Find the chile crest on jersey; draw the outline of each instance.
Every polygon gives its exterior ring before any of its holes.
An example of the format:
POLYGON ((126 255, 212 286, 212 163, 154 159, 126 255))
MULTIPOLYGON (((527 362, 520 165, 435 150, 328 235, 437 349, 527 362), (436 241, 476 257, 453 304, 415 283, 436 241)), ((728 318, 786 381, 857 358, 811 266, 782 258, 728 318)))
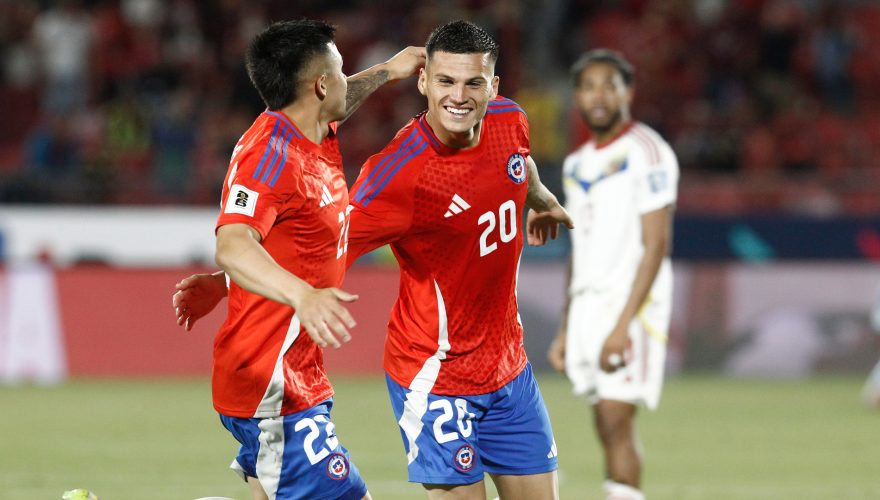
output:
POLYGON ((349 470, 349 466, 347 458, 342 453, 332 453, 327 462, 327 473, 331 479, 338 480, 343 480, 348 476, 349 470))
POLYGON ((517 184, 522 184, 526 177, 526 165, 525 158, 519 153, 514 153, 509 158, 507 162, 507 174, 512 181, 517 184))

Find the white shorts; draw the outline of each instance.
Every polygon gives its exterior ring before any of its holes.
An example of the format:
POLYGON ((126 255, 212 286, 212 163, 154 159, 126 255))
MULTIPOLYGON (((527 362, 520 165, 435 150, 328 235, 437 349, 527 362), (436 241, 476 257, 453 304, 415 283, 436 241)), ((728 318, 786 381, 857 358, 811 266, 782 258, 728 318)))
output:
POLYGON ((666 352, 666 344, 671 312, 671 293, 661 293, 662 297, 657 298, 650 296, 629 327, 630 350, 625 353, 626 366, 611 373, 603 372, 599 365, 599 358, 604 342, 615 325, 627 299, 626 294, 597 293, 588 291, 577 295, 570 300, 566 348, 566 374, 573 384, 575 394, 586 396, 593 405, 600 400, 614 400, 644 405, 653 410, 658 406, 662 386, 666 352))

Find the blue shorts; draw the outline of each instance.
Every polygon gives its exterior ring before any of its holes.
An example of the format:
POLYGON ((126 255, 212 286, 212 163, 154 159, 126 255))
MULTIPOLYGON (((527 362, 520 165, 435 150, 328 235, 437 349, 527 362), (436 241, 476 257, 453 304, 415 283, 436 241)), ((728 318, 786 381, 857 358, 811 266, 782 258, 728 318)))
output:
POLYGON ((239 418, 220 415, 221 422, 241 444, 238 456, 231 466, 238 474, 257 478, 270 499, 298 499, 307 500, 330 499, 359 500, 366 494, 367 488, 356 467, 351 463, 348 451, 340 445, 330 418, 331 399, 305 410, 284 416, 268 418, 239 418))
POLYGON ((428 484, 469 484, 482 480, 485 473, 508 475, 529 475, 550 472, 557 469, 557 453, 548 413, 529 364, 515 379, 492 393, 476 395, 451 396, 415 391, 403 387, 385 375, 394 412, 399 424, 407 456, 409 481, 428 484))

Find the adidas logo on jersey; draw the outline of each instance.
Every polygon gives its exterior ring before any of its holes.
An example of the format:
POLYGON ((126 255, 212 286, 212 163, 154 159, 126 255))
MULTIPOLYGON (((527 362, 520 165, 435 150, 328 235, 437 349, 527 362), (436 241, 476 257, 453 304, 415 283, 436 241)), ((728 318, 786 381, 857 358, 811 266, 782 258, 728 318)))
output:
POLYGON ((333 199, 331 194, 329 190, 326 185, 322 185, 322 198, 320 203, 319 208, 333 203, 333 199))
POLYGON ((448 218, 452 216, 460 213, 470 208, 470 205, 458 195, 454 194, 451 202, 447 210, 444 215, 445 218, 448 218))

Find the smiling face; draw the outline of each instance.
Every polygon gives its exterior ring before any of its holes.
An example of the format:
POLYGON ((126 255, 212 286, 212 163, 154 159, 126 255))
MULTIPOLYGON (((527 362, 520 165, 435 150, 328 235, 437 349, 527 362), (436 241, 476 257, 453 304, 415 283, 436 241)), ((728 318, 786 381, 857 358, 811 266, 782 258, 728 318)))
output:
POLYGON ((602 62, 595 62, 585 67, 580 74, 575 91, 575 100, 581 115, 599 142, 603 139, 615 135, 630 119, 630 105, 633 94, 631 89, 626 84, 621 74, 613 65, 602 62))
POLYGON ((499 79, 494 73, 494 62, 488 53, 470 53, 460 54, 437 51, 430 54, 425 68, 420 72, 418 84, 419 90, 428 99, 428 113, 426 118, 439 140, 449 147, 464 148, 476 145, 479 140, 479 128, 487 109, 488 102, 497 96, 499 79))

